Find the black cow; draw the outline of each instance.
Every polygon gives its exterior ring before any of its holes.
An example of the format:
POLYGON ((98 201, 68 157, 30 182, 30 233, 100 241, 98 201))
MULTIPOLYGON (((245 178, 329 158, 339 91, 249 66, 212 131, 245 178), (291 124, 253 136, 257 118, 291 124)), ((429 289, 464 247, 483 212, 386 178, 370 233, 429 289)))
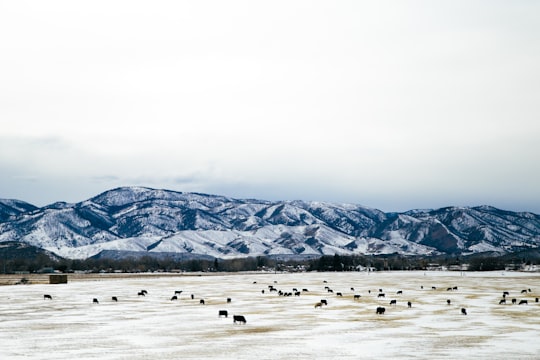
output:
POLYGON ((456 290, 458 290, 458 288, 459 287, 455 286, 451 289, 456 290))
POLYGON ((451 300, 449 299, 447 299, 447 304, 450 305, 451 304, 451 300))
POLYGON ((520 300, 520 303, 519 301, 518 305, 527 304, 528 304, 528 301, 526 300, 520 300))
POLYGON ((204 299, 200 299, 199 303, 202 305, 206 304, 205 303, 204 299))
POLYGON ((219 310, 218 315, 218 317, 222 317, 223 316, 227 318, 228 316, 228 311, 226 310, 219 310))
POLYGON ((527 293, 527 291, 528 290, 524 289, 520 292, 523 294, 523 293, 527 293))
POLYGON ((178 299, 177 295, 173 295, 175 296, 172 296, 170 300, 173 301, 178 300, 178 299))
POLYGON ((380 314, 381 315, 385 313, 385 308, 383 307, 377 307, 376 310, 376 314, 380 314))
POLYGON ((402 294, 403 293, 402 290, 399 290, 395 293, 398 294, 402 294))
POLYGON ((115 296, 112 296, 112 301, 113 301, 117 302, 118 300, 119 299, 115 296))
POLYGON ((503 293, 503 297, 510 294, 509 293, 508 291, 504 291, 503 293))
POLYGON ((52 300, 52 296, 48 294, 45 294, 44 297, 44 299, 47 299, 52 300))
POLYGON ((501 299, 499 302, 499 304, 506 304, 506 299, 501 299))
POLYGON ((461 308, 461 314, 466 315, 467 315, 467 313, 466 308, 461 308))
POLYGON ((147 290, 143 290, 145 289, 141 290, 141 292, 145 295, 149 294, 148 293, 147 290))
POLYGON ((379 292, 378 297, 385 297, 385 294, 384 293, 380 293, 379 292))
POLYGON ((353 298, 355 300, 360 299, 361 295, 354 295, 353 298))
POLYGON ((231 298, 227 298, 227 303, 231 303, 232 299, 231 298))
POLYGON ((343 296, 341 292, 337 292, 336 295, 337 296, 343 296))
POLYGON ((412 307, 412 303, 409 301, 407 302, 408 308, 411 308, 412 307))
POLYGON ((512 304, 516 304, 517 303, 517 299, 513 298, 512 300, 512 304))
POLYGON ((243 315, 233 315, 233 323, 236 324, 237 322, 241 324, 246 324, 247 321, 243 315))
POLYGON ((193 301, 194 297, 194 294, 191 294, 191 298, 193 301))
POLYGON ((93 298, 93 303, 98 304, 99 304, 99 302, 97 298, 93 298))
POLYGON ((183 291, 184 290, 177 290, 173 293, 176 295, 180 295, 183 291))
POLYGON ((321 298, 320 303, 324 305, 328 305, 327 300, 323 299, 322 300, 321 298))
POLYGON ((392 305, 397 305, 397 301, 394 299, 392 300, 391 300, 389 304, 392 305))
POLYGON ((146 293, 142 291, 140 291, 139 293, 138 291, 138 296, 145 296, 146 293))

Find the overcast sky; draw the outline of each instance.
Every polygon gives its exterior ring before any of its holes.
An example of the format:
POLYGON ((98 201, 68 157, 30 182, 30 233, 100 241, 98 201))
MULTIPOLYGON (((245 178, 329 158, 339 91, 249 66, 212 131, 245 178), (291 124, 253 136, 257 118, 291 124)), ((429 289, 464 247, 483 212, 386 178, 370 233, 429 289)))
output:
POLYGON ((189 192, 194 191, 235 197, 274 200, 308 200, 355 203, 387 211, 489 204, 506 210, 540 212, 540 1, 358 1, 236 1, 114 1, 0 1, 0 198, 15 198, 41 206, 57 201, 80 202, 114 187, 137 185, 189 192))

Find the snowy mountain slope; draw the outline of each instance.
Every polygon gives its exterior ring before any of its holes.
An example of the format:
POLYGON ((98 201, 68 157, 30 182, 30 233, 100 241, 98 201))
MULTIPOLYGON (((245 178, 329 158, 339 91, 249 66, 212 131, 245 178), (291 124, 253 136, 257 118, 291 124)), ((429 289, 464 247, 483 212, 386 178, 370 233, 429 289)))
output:
POLYGON ((22 201, 9 199, 0 199, 0 222, 7 221, 10 217, 19 215, 20 214, 38 209, 37 207, 28 203, 22 201))
POLYGON ((469 208, 450 207, 434 210, 414 210, 403 213, 385 213, 379 210, 351 204, 335 204, 319 202, 291 201, 240 200, 222 196, 161 190, 139 187, 124 187, 107 191, 92 198, 75 204, 56 203, 40 208, 14 200, 0 200, 0 242, 18 241, 48 250, 68 258, 87 258, 105 251, 117 254, 126 253, 160 253, 202 255, 223 258, 276 255, 379 254, 399 253, 404 255, 427 254, 463 254, 487 251, 503 253, 516 251, 526 248, 538 248, 540 244, 540 216, 532 213, 516 213, 485 206, 469 208))

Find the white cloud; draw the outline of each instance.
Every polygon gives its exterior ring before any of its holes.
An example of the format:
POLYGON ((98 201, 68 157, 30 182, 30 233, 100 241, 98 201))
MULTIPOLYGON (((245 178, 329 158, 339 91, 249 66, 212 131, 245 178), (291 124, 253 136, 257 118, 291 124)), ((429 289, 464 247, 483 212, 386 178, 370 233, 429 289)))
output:
MULTIPOLYGON (((507 195, 510 207, 513 199, 540 199, 536 185, 540 176, 535 157, 540 124, 535 117, 540 86, 540 73, 537 66, 540 55, 534 36, 540 29, 534 15, 539 7, 536 3, 478 2, 473 3, 398 1, 384 3, 303 1, 260 3, 247 1, 167 2, 99 1, 88 3, 26 1, 0 4, 0 47, 5 50, 0 59, 1 166, 19 169, 16 176, 43 176, 62 186, 62 179, 101 179, 104 188, 137 179, 156 187, 181 186, 173 179, 197 179, 181 183, 198 191, 229 189, 233 195, 251 187, 253 197, 280 197, 349 200, 375 206, 381 202, 399 207, 399 198, 411 198, 403 206, 444 202, 455 198, 464 203, 473 198, 485 203, 498 200, 502 190, 517 182, 521 184, 507 195), (41 143, 53 139, 57 147, 41 143)), ((10 182, 7 189, 19 186, 10 182)), ((11 197, 9 190, 0 196, 11 197)))

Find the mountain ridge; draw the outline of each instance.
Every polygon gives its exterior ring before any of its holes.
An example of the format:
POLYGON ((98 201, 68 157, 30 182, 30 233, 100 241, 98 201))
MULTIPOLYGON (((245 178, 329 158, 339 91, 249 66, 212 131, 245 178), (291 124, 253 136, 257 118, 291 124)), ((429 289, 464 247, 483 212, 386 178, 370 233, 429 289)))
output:
POLYGON ((491 251, 502 254, 540 247, 540 216, 534 213, 503 210, 486 205, 471 207, 449 207, 386 213, 380 210, 353 204, 296 200, 288 201, 273 201, 253 199, 236 199, 224 196, 138 187, 119 187, 104 192, 84 201, 73 203, 57 202, 40 208, 18 200, 0 200, 0 242, 17 241, 41 248, 66 258, 89 258, 105 251, 121 256, 122 252, 189 254, 193 256, 224 258, 255 256, 306 256, 370 254, 435 255, 463 255, 491 251))

